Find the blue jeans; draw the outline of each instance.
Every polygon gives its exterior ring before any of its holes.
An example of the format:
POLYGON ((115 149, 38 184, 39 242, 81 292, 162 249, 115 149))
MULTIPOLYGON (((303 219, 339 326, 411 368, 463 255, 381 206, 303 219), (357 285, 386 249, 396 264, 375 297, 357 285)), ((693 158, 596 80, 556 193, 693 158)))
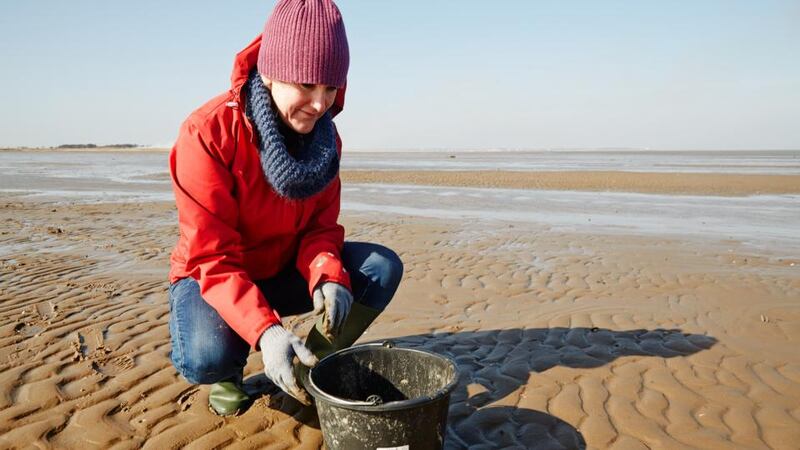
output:
MULTIPOLYGON (((169 288, 170 317, 169 324, 172 345, 171 358, 176 369, 189 381, 196 384, 209 384, 232 378, 241 377, 251 346, 235 332, 201 296, 199 286, 195 279, 188 277, 171 284, 169 288)), ((385 247, 376 244, 355 242, 345 242, 341 255, 343 264, 350 275, 354 301, 381 311, 388 305, 398 286, 403 272, 403 265, 396 253, 385 247)), ((273 278, 254 281, 275 310, 283 317, 308 312, 314 308, 308 290, 308 283, 291 263, 273 278)))

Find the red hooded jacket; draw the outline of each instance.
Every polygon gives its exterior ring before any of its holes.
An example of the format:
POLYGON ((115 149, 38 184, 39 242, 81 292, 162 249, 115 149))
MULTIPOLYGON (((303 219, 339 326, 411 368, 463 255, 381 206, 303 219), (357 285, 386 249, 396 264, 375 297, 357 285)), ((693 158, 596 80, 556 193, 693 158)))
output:
MULTIPOLYGON (((323 191, 303 200, 288 200, 279 196, 266 181, 260 162, 257 138, 252 125, 244 114, 242 88, 256 63, 261 40, 259 36, 236 56, 229 91, 216 97, 191 114, 183 124, 169 159, 170 169, 178 213, 180 238, 171 255, 170 283, 188 276, 198 280, 201 295, 239 335, 254 347, 265 328, 280 322, 280 318, 253 281, 274 276, 287 264, 296 259, 296 267, 308 282, 310 294, 319 282, 330 281, 350 287, 350 280, 339 259, 345 231, 338 223, 341 185, 338 175, 323 191)), ((340 89, 331 111, 334 115, 341 111, 344 101, 344 89, 340 89)), ((341 156, 341 142, 337 132, 336 143, 341 156)))

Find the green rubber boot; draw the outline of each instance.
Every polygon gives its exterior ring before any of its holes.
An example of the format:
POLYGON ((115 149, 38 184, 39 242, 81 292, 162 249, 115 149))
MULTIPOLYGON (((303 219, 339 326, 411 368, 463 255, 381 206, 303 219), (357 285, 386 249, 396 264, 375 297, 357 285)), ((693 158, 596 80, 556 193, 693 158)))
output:
POLYGON ((357 340, 382 311, 354 302, 346 319, 340 330, 340 334, 331 341, 323 334, 322 317, 319 318, 314 326, 309 333, 305 344, 319 360, 338 350, 349 347, 357 340))
MULTIPOLYGON (((338 350, 350 347, 379 315, 382 311, 354 302, 346 319, 340 330, 340 334, 330 341, 322 331, 322 317, 319 318, 307 336, 305 345, 319 360, 338 350)), ((297 377, 301 385, 305 387, 307 385, 309 368, 299 363, 295 368, 297 377)))
POLYGON ((209 405, 215 413, 221 416, 227 416, 236 414, 250 399, 248 395, 243 390, 241 386, 241 381, 236 379, 230 379, 224 381, 212 384, 210 389, 209 398, 209 405))

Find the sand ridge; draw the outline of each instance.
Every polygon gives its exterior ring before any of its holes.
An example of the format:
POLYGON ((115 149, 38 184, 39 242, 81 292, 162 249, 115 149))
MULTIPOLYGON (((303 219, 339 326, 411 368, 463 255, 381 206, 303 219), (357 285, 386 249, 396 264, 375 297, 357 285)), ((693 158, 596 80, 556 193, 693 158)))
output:
POLYGON ((730 196, 800 193, 800 175, 675 173, 608 171, 491 171, 483 170, 477 171, 343 170, 341 176, 344 183, 375 183, 490 188, 565 190, 627 192, 637 192, 641 193, 730 196))
MULTIPOLYGON (((397 250, 407 269, 398 296, 361 341, 392 339, 399 345, 431 349, 456 359, 461 379, 452 397, 446 449, 531 448, 795 448, 800 439, 800 304, 800 260, 755 253, 733 241, 703 242, 641 237, 558 233, 541 226, 473 221, 451 221, 362 213, 344 216, 349 239, 381 242, 397 250)), ((168 254, 175 240, 175 210, 171 204, 121 204, 75 205, 4 200, 0 207, 0 448, 321 448, 322 442, 314 409, 304 408, 264 381, 259 354, 251 353, 246 370, 248 390, 266 390, 244 414, 230 418, 215 417, 206 407, 208 390, 183 381, 169 362, 167 283, 168 254)), ((286 325, 303 335, 312 324, 307 318, 288 318, 286 325)))

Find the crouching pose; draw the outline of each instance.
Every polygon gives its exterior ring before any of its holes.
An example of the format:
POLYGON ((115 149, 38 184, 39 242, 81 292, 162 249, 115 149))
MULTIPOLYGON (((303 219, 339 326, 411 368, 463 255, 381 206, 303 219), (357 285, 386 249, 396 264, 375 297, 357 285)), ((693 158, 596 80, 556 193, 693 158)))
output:
POLYGON ((291 365, 295 355, 304 366, 313 366, 323 355, 351 345, 390 302, 402 277, 402 263, 393 251, 377 244, 344 241, 344 228, 338 224, 341 186, 338 174, 341 146, 332 118, 342 110, 349 56, 345 30, 338 8, 331 0, 282 0, 275 6, 262 34, 236 56, 229 90, 197 109, 183 124, 169 160, 178 213, 180 238, 171 256, 169 297, 170 307, 171 360, 181 375, 194 384, 211 384, 209 399, 212 409, 221 415, 234 414, 248 399, 242 388, 243 371, 250 349, 261 350, 265 375, 280 388, 303 403, 310 402, 298 375, 305 372, 291 365), (281 317, 312 311, 321 315, 304 343, 281 325, 281 317))

